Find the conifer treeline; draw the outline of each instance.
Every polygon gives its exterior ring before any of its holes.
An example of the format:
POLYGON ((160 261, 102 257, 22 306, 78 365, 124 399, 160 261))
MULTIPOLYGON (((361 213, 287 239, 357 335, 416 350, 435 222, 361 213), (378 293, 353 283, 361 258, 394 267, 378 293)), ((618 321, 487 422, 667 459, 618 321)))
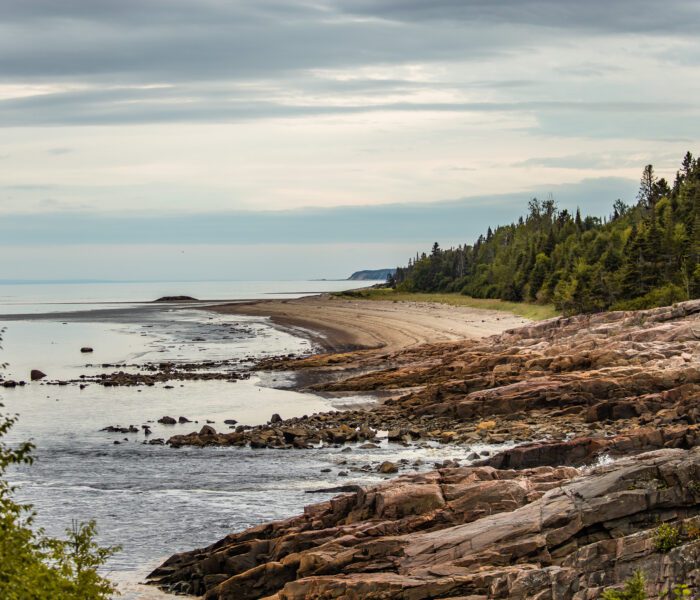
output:
POLYGON ((554 200, 530 200, 527 216, 512 224, 489 230, 473 244, 442 250, 436 242, 430 255, 423 254, 410 261, 407 267, 399 268, 389 283, 402 291, 457 292, 481 298, 552 303, 567 314, 615 309, 635 309, 668 304, 700 296, 700 161, 687 152, 671 187, 664 178, 657 178, 652 165, 645 166, 636 205, 629 206, 619 200, 615 202, 610 218, 584 217, 558 209, 554 200))

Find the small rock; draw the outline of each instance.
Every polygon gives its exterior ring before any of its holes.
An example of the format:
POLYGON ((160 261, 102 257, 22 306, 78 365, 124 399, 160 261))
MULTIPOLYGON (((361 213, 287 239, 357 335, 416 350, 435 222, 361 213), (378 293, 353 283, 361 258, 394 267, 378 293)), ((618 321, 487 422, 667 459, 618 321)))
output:
POLYGON ((168 416, 163 416, 162 418, 158 419, 158 422, 164 424, 168 425, 172 425, 176 424, 177 421, 172 417, 168 416))
POLYGON ((36 369, 32 369, 30 373, 30 377, 31 381, 37 381, 42 379, 47 376, 46 375, 45 373, 40 370, 36 369))
POLYGON ((94 351, 92 347, 82 347, 80 350, 81 353, 91 353, 94 351))
POLYGON ((281 422, 282 420, 281 416, 278 414, 276 413, 272 415, 269 422, 272 424, 281 422))
POLYGON ((402 431, 398 429, 393 429, 388 431, 388 435, 387 436, 389 441, 400 441, 403 435, 402 431))
POLYGON ((192 422, 189 419, 183 416, 181 416, 178 418, 178 422, 181 424, 192 422))
POLYGON ((389 461, 385 461, 377 468, 377 472, 385 474, 390 474, 398 472, 398 466, 394 463, 389 461))

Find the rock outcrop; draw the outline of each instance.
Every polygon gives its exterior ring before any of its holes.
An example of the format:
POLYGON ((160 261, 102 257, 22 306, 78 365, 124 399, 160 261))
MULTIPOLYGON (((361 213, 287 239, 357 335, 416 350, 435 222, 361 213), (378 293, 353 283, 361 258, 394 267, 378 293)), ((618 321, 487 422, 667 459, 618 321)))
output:
POLYGON ((182 302, 194 302, 199 301, 195 298, 187 295, 175 295, 171 296, 164 296, 157 299, 153 302, 161 303, 182 302))
POLYGON ((210 428, 169 439, 170 445, 245 445, 278 448, 309 448, 317 445, 372 441, 379 430, 388 431, 389 442, 409 444, 417 440, 436 440, 443 443, 516 442, 520 444, 467 467, 445 467, 429 473, 404 475, 379 486, 355 490, 306 508, 303 515, 232 534, 210 547, 173 556, 150 575, 151 582, 176 593, 204 595, 207 600, 441 599, 483 600, 494 598, 553 600, 593 600, 640 568, 647 574, 649 598, 659 598, 678 582, 700 587, 700 342, 700 300, 647 311, 607 313, 549 320, 479 341, 463 341, 415 347, 391 355, 375 350, 266 362, 264 368, 296 370, 318 390, 334 392, 381 392, 386 400, 372 409, 320 414, 221 433, 210 428), (671 523, 675 543, 659 545, 659 523, 671 523))
POLYGON ((700 574, 700 450, 665 449, 622 459, 615 463, 579 471, 571 467, 541 467, 523 470, 499 470, 492 467, 462 467, 400 477, 393 482, 335 497, 330 501, 307 507, 302 515, 284 521, 262 525, 228 537, 207 548, 173 556, 150 575, 150 580, 163 588, 182 593, 203 595, 209 600, 239 600, 265 598, 272 600, 370 599, 489 598, 580 600, 597 599, 604 588, 617 585, 639 568, 647 574, 649 598, 657 598, 674 583, 695 583, 700 574), (658 523, 671 523, 679 535, 674 547, 659 549, 658 523))
MULTIPOLYGON (((287 449, 291 445, 282 432, 286 428, 306 431, 306 436, 298 435, 295 447, 305 447, 333 436, 329 432, 346 426, 358 431, 361 426, 390 431, 390 441, 404 442, 422 438, 448 443, 536 442, 545 439, 565 440, 573 436, 607 437, 642 427, 700 424, 700 300, 646 311, 605 313, 555 319, 523 327, 483 340, 426 345, 387 355, 375 351, 322 355, 299 359, 264 361, 262 368, 298 371, 304 379, 315 381, 311 389, 327 392, 378 392, 390 398, 370 410, 323 414, 273 423, 219 438, 216 443, 287 449), (309 444, 301 444, 302 437, 309 438, 309 444)), ((204 445, 195 435, 172 437, 172 445, 204 445)), ((344 441, 355 441, 350 433, 344 441)))

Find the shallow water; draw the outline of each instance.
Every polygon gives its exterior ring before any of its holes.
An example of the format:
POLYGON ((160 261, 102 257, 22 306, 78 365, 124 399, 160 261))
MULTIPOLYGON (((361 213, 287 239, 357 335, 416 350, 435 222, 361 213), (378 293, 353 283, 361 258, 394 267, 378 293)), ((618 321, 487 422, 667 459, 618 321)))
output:
MULTIPOLYGON (((97 519, 100 543, 122 545, 122 549, 107 566, 127 599, 162 597, 157 591, 137 585, 151 569, 171 553, 208 545, 229 533, 264 521, 283 518, 299 512, 305 504, 326 499, 332 494, 309 494, 305 491, 353 482, 366 483, 382 481, 386 476, 352 470, 367 464, 375 465, 385 460, 425 461, 422 469, 447 458, 464 458, 469 449, 445 447, 404 447, 383 442, 379 449, 342 452, 340 448, 286 451, 239 448, 180 448, 145 445, 143 433, 125 435, 98 431, 108 425, 150 424, 154 433, 150 439, 198 430, 207 419, 219 430, 226 430, 225 418, 252 425, 265 422, 275 412, 284 418, 323 411, 350 403, 372 401, 362 397, 333 400, 270 386, 289 383, 286 374, 267 374, 263 383, 258 376, 232 383, 227 381, 186 381, 167 390, 164 385, 112 388, 91 384, 82 391, 76 385, 59 386, 38 382, 3 391, 4 411, 21 415, 8 440, 34 439, 36 464, 11 472, 12 481, 20 486, 18 498, 35 504, 39 523, 52 535, 61 535, 73 520, 97 519), (167 426, 152 422, 165 415, 186 417, 199 423, 167 426), (337 477, 340 470, 350 471, 348 478, 337 477)), ((158 309, 115 312, 112 319, 100 312, 94 323, 85 314, 61 320, 23 320, 6 322, 3 359, 10 362, 5 376, 27 380, 31 368, 40 368, 53 380, 77 378, 80 374, 101 372, 101 363, 141 363, 151 361, 237 359, 231 369, 243 369, 257 356, 310 352, 309 341, 275 329, 263 318, 212 315, 206 311, 158 309), (80 354, 80 346, 93 346, 94 354, 80 354)))

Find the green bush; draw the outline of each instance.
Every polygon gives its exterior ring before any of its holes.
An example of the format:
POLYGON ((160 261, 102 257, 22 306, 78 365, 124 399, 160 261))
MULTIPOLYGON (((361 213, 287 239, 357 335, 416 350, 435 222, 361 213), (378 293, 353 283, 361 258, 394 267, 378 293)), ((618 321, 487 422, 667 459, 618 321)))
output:
POLYGON ((602 600, 646 600, 645 583, 645 577, 642 571, 637 571, 625 582, 623 590, 615 589, 611 589, 605 590, 601 596, 602 600))
POLYGON ((661 287, 656 288, 645 295, 635 299, 616 303, 612 308, 614 310, 641 310, 661 306, 665 306, 684 301, 688 299, 686 292, 679 286, 672 284, 668 284, 661 287))
POLYGON ((655 539, 655 548, 662 553, 668 552, 681 544, 681 533, 680 529, 671 525, 663 522, 656 530, 655 539))
POLYGON ((33 446, 27 442, 13 448, 3 442, 3 438, 17 420, 0 414, 0 598, 7 600, 108 600, 116 591, 112 583, 98 573, 98 569, 118 548, 100 548, 95 541, 95 523, 80 524, 74 523, 65 540, 47 537, 42 530, 33 528, 35 514, 31 505, 17 503, 13 499, 14 488, 7 483, 5 475, 8 466, 22 464, 31 464, 33 446))
POLYGON ((671 591, 674 600, 681 600, 685 598, 688 598, 692 596, 692 592, 689 586, 685 584, 680 584, 674 586, 671 591))

